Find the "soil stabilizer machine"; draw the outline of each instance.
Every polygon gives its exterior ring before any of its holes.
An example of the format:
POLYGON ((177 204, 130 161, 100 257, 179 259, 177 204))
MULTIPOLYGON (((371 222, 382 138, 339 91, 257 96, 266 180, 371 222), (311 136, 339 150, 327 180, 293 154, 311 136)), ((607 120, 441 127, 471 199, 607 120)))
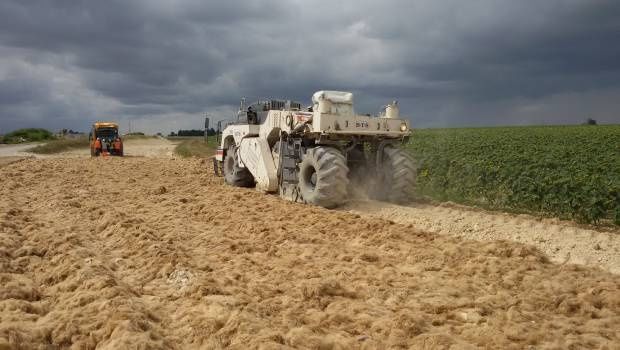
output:
POLYGON ((318 91, 312 97, 312 106, 304 109, 299 102, 272 100, 257 102, 246 107, 243 100, 236 121, 227 123, 222 131, 222 122, 218 123, 219 146, 214 159, 214 169, 217 175, 223 175, 227 184, 242 187, 255 187, 263 192, 279 193, 281 197, 294 201, 330 208, 338 207, 346 202, 350 196, 362 195, 375 199, 401 203, 409 200, 415 185, 415 164, 411 156, 399 146, 407 142, 411 134, 409 122, 400 118, 396 101, 385 106, 379 116, 356 115, 353 106, 353 94, 348 92, 330 91, 318 91))

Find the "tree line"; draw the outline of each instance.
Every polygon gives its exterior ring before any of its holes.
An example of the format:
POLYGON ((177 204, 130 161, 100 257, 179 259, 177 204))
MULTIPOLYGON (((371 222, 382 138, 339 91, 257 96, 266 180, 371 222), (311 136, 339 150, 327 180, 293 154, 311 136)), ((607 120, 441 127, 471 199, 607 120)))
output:
MULTIPOLYGON (((169 136, 173 137, 178 136, 204 136, 204 129, 192 129, 190 130, 178 130, 178 132, 170 132, 169 136)), ((216 135, 216 130, 212 128, 210 128, 206 131, 208 136, 212 136, 216 135)))

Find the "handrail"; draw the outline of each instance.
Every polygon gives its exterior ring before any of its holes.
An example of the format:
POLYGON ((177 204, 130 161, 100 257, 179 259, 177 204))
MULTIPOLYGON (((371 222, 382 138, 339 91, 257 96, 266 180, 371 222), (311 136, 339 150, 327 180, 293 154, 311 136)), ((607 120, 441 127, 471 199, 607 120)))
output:
POLYGON ((223 129, 230 125, 234 125, 247 124, 247 123, 242 122, 237 119, 223 119, 225 120, 221 120, 217 121, 216 140, 218 145, 221 144, 221 140, 223 129))

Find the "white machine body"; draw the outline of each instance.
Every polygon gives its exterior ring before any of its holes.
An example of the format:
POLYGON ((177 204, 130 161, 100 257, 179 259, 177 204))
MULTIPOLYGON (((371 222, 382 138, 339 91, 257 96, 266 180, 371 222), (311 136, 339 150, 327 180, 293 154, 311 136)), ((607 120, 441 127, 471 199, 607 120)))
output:
MULTIPOLYGON (((215 157, 216 161, 222 162, 227 151, 234 148, 241 167, 247 168, 254 177, 257 189, 267 192, 278 192, 279 182, 277 153, 274 147, 282 134, 303 133, 319 142, 342 139, 349 137, 368 137, 402 139, 411 135, 410 122, 406 119, 401 119, 396 101, 387 105, 379 116, 361 115, 355 114, 353 106, 353 94, 349 92, 331 91, 318 91, 312 97, 312 111, 303 111, 299 108, 289 108, 285 106, 279 110, 257 111, 258 117, 254 124, 240 121, 227 125, 222 132, 221 141, 215 157)), ((239 110, 238 119, 248 118, 248 111, 239 110)))

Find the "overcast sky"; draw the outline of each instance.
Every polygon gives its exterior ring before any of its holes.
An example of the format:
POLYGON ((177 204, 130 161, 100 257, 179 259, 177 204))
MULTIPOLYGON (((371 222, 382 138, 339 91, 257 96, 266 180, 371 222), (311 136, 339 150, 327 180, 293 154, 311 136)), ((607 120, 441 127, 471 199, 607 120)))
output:
POLYGON ((0 133, 23 127, 70 128, 85 131, 94 120, 119 120, 126 131, 130 119, 134 130, 149 132, 168 131, 184 128, 201 128, 204 111, 217 120, 231 117, 243 95, 249 99, 280 97, 309 103, 313 91, 324 89, 354 91, 357 113, 375 113, 390 100, 398 99, 403 113, 418 127, 440 127, 579 123, 590 117, 606 123, 620 123, 620 0, 471 0, 415 0, 339 1, 267 0, 263 1, 167 0, 44 1, 1 0, 0 5, 0 133))

